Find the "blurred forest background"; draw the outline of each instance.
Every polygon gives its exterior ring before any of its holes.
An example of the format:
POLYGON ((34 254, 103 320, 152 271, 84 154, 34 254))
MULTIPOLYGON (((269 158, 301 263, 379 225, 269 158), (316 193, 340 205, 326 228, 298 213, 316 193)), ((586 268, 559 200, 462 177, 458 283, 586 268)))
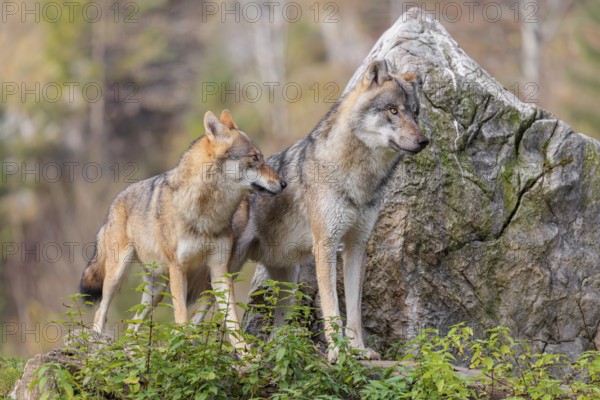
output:
MULTIPOLYGON (((230 109, 239 126, 257 141, 267 156, 306 135, 331 106, 381 33, 411 6, 420 6, 439 19, 466 52, 523 101, 533 102, 566 120, 577 130, 600 139, 600 2, 579 0, 413 1, 388 0, 366 1, 261 1, 219 2, 191 0, 79 0, 70 2, 44 0, 20 2, 2 1, 0 32, 0 155, 3 164, 0 185, 0 241, 2 245, 0 276, 0 352, 10 355, 30 355, 58 345, 60 333, 52 323, 64 309, 65 297, 75 291, 96 233, 115 194, 134 182, 173 167, 191 140, 203 134, 202 117, 206 110, 230 109)), ((108 325, 127 316, 123 311, 140 299, 130 280, 111 312, 108 325)))

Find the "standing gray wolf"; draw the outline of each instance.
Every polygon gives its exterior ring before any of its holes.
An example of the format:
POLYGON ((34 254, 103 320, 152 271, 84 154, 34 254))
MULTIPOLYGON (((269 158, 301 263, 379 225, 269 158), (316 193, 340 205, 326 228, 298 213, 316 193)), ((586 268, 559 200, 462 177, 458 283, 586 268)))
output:
MULTIPOLYGON (((160 285, 154 283, 164 274, 169 276, 176 324, 188 321, 187 305, 197 299, 198 295, 212 284, 213 290, 224 290, 227 296, 221 304, 227 313, 228 328, 240 329, 234 304, 231 279, 226 275, 233 242, 232 217, 241 200, 251 189, 276 194, 286 187, 286 182, 266 164, 260 151, 247 135, 238 129, 229 112, 225 109, 219 119, 210 111, 205 114, 204 123, 206 134, 192 143, 175 168, 160 175, 132 184, 117 196, 111 205, 105 222, 97 234, 96 253, 83 273, 79 292, 89 295, 92 301, 102 299, 94 321, 94 330, 103 331, 110 303, 134 258, 145 264, 156 261, 159 268, 150 272, 153 277, 146 277, 147 289, 141 300, 154 308, 162 299, 160 285)), ((134 318, 143 319, 151 308, 147 307, 134 318)), ((244 344, 235 338, 229 338, 237 348, 244 344)))
MULTIPOLYGON (((365 348, 362 335, 361 302, 362 283, 364 276, 363 260, 367 241, 375 224, 382 202, 382 189, 402 156, 416 154, 425 148, 429 142, 416 124, 419 106, 415 91, 415 74, 406 74, 398 78, 391 76, 384 60, 372 62, 355 88, 340 99, 307 137, 268 159, 267 163, 290 183, 285 193, 272 197, 249 195, 243 200, 234 217, 234 254, 230 271, 238 271, 247 258, 258 261, 265 267, 271 278, 282 281, 297 282, 299 264, 314 256, 326 336, 330 345, 335 324, 341 324, 336 285, 336 251, 343 245, 343 266, 347 319, 345 333, 352 347, 365 350, 367 358, 378 358, 378 353, 365 348)), ((275 325, 284 321, 284 306, 275 311, 275 325)), ((331 345, 327 357, 333 361, 338 354, 331 345)))

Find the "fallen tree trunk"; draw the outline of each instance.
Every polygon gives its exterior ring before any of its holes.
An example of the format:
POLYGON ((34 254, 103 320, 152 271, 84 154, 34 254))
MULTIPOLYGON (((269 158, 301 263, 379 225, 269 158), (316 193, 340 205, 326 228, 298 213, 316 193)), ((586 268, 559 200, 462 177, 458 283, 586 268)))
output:
MULTIPOLYGON (((353 87, 367 64, 374 59, 386 58, 393 73, 416 72, 421 76, 419 125, 432 141, 429 147, 419 155, 402 161, 387 187, 386 202, 368 247, 366 281, 364 287, 362 315, 366 332, 381 351, 390 342, 414 338, 421 328, 439 328, 443 334, 453 323, 466 322, 481 336, 486 329, 499 325, 510 327, 513 336, 532 340, 537 351, 561 352, 572 357, 600 345, 600 143, 574 131, 564 122, 534 105, 521 102, 464 53, 439 23, 417 8, 408 11, 381 37, 349 82, 346 91, 353 87)), ((316 289, 313 265, 302 267, 301 282, 316 289)), ((251 312, 244 318, 248 331, 257 333, 261 325, 251 312)), ((263 269, 257 268, 252 289, 258 289, 267 277, 263 269)), ((338 284, 341 299, 343 286, 338 284)))

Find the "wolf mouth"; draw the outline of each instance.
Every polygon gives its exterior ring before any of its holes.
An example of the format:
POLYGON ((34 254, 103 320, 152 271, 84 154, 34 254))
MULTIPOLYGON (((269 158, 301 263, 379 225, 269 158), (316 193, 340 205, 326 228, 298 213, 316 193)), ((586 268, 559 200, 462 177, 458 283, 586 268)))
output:
POLYGON ((404 152, 413 155, 419 153, 422 149, 413 150, 402 148, 396 143, 392 141, 390 141, 389 144, 390 147, 397 152, 400 153, 404 152))
POLYGON ((253 190, 259 193, 271 195, 273 195, 278 194, 256 183, 252 183, 251 186, 253 190))

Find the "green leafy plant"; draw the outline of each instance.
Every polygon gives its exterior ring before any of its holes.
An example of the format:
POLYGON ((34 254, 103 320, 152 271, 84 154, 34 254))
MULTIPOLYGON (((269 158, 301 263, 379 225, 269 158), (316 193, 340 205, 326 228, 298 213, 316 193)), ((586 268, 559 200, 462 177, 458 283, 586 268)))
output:
MULTIPOLYGON (((463 324, 453 326, 444 336, 435 330, 424 330, 411 342, 392 345, 386 354, 395 356, 397 364, 386 368, 379 368, 360 361, 361 352, 351 349, 341 327, 335 325, 334 346, 339 354, 336 364, 329 364, 321 349, 314 341, 316 334, 310 330, 314 310, 306 304, 303 292, 295 285, 270 281, 253 296, 261 298, 243 307, 271 321, 277 304, 290 304, 285 325, 274 328, 268 323, 259 338, 240 332, 229 332, 226 326, 227 315, 218 307, 200 323, 179 325, 155 323, 150 309, 148 319, 131 321, 142 325, 138 331, 128 330, 122 337, 103 343, 94 342, 95 336, 82 334, 81 339, 72 343, 91 342, 73 352, 73 365, 49 363, 40 368, 32 385, 40 389, 45 399, 55 398, 184 399, 367 399, 371 400, 396 399, 567 399, 590 400, 600 397, 600 355, 596 352, 588 352, 572 363, 562 355, 533 353, 527 343, 513 339, 506 328, 500 327, 489 330, 484 338, 475 339, 471 328, 463 324), (240 354, 225 340, 229 334, 242 335, 250 346, 247 352, 240 354)), ((82 310, 73 304, 67 307, 65 322, 77 325, 82 319, 82 310)), ((226 301, 225 293, 207 291, 202 301, 226 301)), ((132 308, 135 312, 147 304, 132 308)), ((145 284, 137 290, 146 291, 145 284)))

